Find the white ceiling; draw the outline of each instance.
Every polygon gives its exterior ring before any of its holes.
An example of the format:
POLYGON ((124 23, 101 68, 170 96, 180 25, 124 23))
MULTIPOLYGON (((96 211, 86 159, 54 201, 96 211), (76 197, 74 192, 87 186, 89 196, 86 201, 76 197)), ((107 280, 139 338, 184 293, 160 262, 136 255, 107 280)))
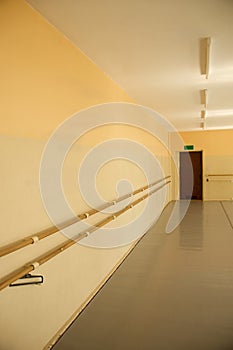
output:
POLYGON ((202 108, 200 101, 200 89, 208 88, 208 100, 206 124, 206 129, 212 129, 233 128, 233 0, 27 0, 30 4, 61 32, 65 35, 76 45, 98 66, 127 92, 137 103, 151 107, 172 122, 178 130, 200 130, 200 112, 202 108), (200 39, 211 36, 212 40, 210 62, 210 73, 208 81, 200 72, 200 39))

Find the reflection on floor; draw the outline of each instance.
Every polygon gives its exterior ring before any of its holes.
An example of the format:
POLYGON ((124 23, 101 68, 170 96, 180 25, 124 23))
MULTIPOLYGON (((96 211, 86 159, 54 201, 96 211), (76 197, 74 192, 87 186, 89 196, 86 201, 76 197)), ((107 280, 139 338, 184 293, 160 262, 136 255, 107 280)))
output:
POLYGON ((150 230, 98 294, 55 345, 53 350, 114 350, 118 349, 129 350, 188 350, 233 350, 233 206, 232 202, 209 202, 193 201, 184 219, 177 229, 169 235, 164 233, 165 227, 173 205, 168 206, 155 226, 150 230))

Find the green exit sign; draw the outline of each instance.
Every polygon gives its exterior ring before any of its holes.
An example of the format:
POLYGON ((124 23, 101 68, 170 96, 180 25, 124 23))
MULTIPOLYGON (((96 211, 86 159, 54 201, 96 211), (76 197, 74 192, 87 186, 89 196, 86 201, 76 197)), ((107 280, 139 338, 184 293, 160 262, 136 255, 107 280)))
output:
POLYGON ((185 145, 184 148, 184 150, 194 150, 194 145, 185 145))

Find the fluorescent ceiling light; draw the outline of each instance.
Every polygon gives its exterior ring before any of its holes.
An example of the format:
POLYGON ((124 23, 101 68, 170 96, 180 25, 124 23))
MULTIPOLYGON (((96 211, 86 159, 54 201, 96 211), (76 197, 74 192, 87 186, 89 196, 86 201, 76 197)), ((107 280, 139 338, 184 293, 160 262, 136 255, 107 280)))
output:
POLYGON ((201 118, 204 119, 206 118, 206 110, 202 110, 201 113, 201 118))
POLYGON ((206 76, 206 78, 207 80, 209 76, 210 60, 210 54, 211 42, 211 38, 209 37, 205 37, 207 38, 202 38, 200 42, 200 58, 201 74, 206 76))
POLYGON ((203 120, 200 124, 200 126, 203 130, 205 127, 205 122, 203 120))
POLYGON ((207 89, 202 89, 201 91, 200 89, 200 94, 201 104, 204 105, 205 109, 207 108, 207 103, 208 93, 207 89))

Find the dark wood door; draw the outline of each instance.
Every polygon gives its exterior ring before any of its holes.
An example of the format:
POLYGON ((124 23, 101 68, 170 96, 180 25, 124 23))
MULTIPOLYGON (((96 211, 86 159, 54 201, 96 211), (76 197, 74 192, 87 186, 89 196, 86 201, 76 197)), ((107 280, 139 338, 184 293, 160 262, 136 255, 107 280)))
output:
POLYGON ((180 152, 180 199, 197 199, 202 200, 202 151, 194 151, 190 152, 180 152))

